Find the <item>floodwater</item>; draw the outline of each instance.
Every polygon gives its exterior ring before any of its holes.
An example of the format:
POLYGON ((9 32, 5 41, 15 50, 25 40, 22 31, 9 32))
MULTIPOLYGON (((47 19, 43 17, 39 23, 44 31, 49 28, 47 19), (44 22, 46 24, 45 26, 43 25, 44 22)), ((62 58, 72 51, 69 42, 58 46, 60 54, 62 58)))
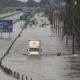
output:
MULTIPOLYGON (((13 46, 11 50, 9 55, 3 60, 3 64, 10 68, 14 71, 21 73, 19 74, 24 74, 25 76, 27 75, 29 79, 32 78, 34 80, 80 80, 80 56, 74 56, 70 55, 69 57, 69 55, 57 56, 58 51, 59 52, 64 52, 62 53, 67 54, 68 52, 64 44, 60 38, 56 35, 55 31, 51 29, 51 25, 47 25, 41 26, 41 25, 43 21, 41 23, 41 21, 43 18, 44 17, 38 16, 36 18, 38 22, 38 24, 31 25, 27 25, 23 32, 21 36, 16 42, 13 46), (39 57, 35 56, 29 57, 27 56, 28 52, 27 53, 28 44, 28 40, 33 40, 31 39, 41 40, 41 45, 42 49, 41 56, 39 57)), ((46 19, 44 18, 46 20, 48 19, 46 19)))

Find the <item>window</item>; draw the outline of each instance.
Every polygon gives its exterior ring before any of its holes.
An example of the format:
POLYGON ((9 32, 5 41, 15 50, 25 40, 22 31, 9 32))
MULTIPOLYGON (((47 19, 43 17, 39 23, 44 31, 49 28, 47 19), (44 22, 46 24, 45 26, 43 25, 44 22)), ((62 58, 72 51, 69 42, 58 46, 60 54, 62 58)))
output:
POLYGON ((30 48, 29 51, 39 51, 39 48, 30 48))

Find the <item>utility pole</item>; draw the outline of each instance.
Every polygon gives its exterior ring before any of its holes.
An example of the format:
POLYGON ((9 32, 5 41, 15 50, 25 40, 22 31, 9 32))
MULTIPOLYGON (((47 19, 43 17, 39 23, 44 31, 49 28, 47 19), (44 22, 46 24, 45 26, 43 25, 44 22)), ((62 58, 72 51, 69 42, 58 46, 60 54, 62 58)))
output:
POLYGON ((75 42, 75 38, 74 31, 74 27, 76 27, 76 25, 74 25, 75 23, 74 19, 75 20, 74 16, 75 18, 75 13, 73 14, 75 7, 77 4, 76 0, 73 0, 74 5, 73 6, 73 10, 72 14, 73 20, 72 32, 73 32, 72 45, 72 54, 75 54, 75 44, 74 46, 75 42))

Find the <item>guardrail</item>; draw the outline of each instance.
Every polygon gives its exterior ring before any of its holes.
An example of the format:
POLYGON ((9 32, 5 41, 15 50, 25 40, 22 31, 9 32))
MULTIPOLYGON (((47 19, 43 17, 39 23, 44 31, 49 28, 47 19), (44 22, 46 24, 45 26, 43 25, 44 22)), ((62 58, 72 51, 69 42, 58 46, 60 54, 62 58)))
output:
MULTIPOLYGON (((3 65, 0 65, 1 68, 5 74, 10 76, 14 78, 14 79, 21 80, 28 80, 28 76, 23 74, 21 74, 18 72, 13 71, 12 69, 8 68, 3 65)), ((29 79, 32 80, 32 78, 29 79)))

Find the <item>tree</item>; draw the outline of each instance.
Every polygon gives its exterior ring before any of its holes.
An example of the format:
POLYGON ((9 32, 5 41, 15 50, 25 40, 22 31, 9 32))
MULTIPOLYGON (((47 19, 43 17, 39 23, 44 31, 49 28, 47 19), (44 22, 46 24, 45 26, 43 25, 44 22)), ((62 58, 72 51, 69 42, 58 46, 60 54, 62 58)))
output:
POLYGON ((74 7, 73 0, 66 0, 66 14, 64 24, 65 22, 64 28, 65 34, 69 35, 73 35, 72 34, 73 21, 74 10, 73 5, 74 7))
POLYGON ((67 35, 74 35, 75 40, 77 41, 80 46, 80 0, 66 0, 66 10, 65 23, 64 30, 67 35), (75 1, 76 1, 76 2, 75 3, 75 1))

